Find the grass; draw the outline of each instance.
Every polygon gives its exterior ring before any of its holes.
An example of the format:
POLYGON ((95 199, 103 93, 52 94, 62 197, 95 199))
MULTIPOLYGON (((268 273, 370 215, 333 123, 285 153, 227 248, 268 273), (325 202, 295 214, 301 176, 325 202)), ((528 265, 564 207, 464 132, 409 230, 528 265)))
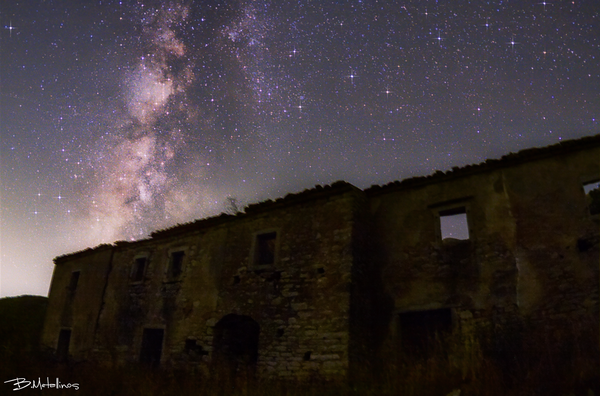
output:
MULTIPOLYGON (((366 375, 351 384, 346 381, 325 381, 314 378, 305 382, 260 380, 232 383, 218 383, 202 376, 187 373, 149 370, 134 366, 122 368, 100 367, 89 364, 62 364, 52 363, 40 356, 23 356, 13 359, 10 365, 0 368, 0 377, 4 380, 21 377, 31 380, 49 378, 51 383, 58 377, 62 383, 76 383, 80 386, 79 395, 137 395, 154 396, 187 395, 228 395, 345 396, 366 395, 446 396, 454 390, 461 390, 460 396, 480 395, 499 396, 544 395, 571 396, 583 396, 598 395, 599 378, 597 361, 592 354, 575 355, 567 362, 559 360, 556 356, 545 355, 523 361, 516 369, 516 374, 507 373, 492 357, 486 357, 476 343, 460 356, 448 357, 446 353, 435 354, 426 359, 410 362, 400 362, 390 366, 376 377, 366 375)), ((74 389, 51 391, 57 395, 73 394, 74 389)), ((3 384, 0 394, 12 388, 7 384, 3 384)))
MULTIPOLYGON (((428 356, 410 360, 390 362, 374 370, 367 366, 357 367, 351 381, 341 380, 326 381, 315 377, 301 382, 295 381, 256 380, 221 383, 202 376, 183 372, 148 370, 136 366, 124 367, 100 367, 87 363, 57 363, 40 352, 38 342, 42 326, 47 299, 42 297, 24 296, 0 300, 0 378, 2 382, 18 377, 53 382, 58 378, 62 384, 78 384, 79 389, 43 390, 53 395, 165 396, 176 395, 234 395, 247 396, 270 395, 301 396, 368 396, 391 395, 414 396, 444 396, 460 389, 460 396, 484 395, 489 396, 555 395, 560 396, 600 396, 600 355, 596 322, 572 324, 557 340, 553 332, 538 329, 536 334, 500 357, 474 339, 458 343, 452 339, 437 342, 428 356)), ((1 383, 0 394, 12 394, 13 384, 1 383)), ((19 395, 40 394, 40 389, 19 390, 19 395)))
POLYGON ((0 299, 0 353, 6 358, 15 354, 32 353, 39 351, 39 342, 44 321, 48 300, 46 297, 26 295, 22 296, 4 298, 0 299))

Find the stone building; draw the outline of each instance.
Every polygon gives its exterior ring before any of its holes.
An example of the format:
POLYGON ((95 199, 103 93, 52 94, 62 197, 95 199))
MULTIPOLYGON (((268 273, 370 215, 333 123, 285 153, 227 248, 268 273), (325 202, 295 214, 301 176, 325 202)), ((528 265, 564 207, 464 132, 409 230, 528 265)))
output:
POLYGON ((533 348, 550 334, 559 342, 575 335, 598 347, 600 206, 600 135, 508 155, 501 159, 361 190, 343 181, 250 206, 242 213, 209 218, 152 233, 149 239, 102 246, 56 258, 42 343, 62 358, 120 365, 136 363, 208 373, 223 364, 234 372, 263 377, 305 378, 311 376, 346 377, 363 365, 378 367, 400 359, 426 357, 440 333, 463 344, 474 338, 495 355, 512 354, 524 345, 533 348))

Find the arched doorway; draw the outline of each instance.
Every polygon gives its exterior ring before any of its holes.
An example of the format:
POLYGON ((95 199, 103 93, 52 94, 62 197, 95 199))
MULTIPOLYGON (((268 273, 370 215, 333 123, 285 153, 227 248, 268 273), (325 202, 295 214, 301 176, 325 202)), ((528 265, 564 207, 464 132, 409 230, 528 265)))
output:
POLYGON ((223 317, 214 327, 213 358, 213 373, 218 378, 220 383, 233 386, 237 383, 246 383, 254 377, 258 355, 258 343, 260 328, 257 322, 248 316, 230 314, 223 317))

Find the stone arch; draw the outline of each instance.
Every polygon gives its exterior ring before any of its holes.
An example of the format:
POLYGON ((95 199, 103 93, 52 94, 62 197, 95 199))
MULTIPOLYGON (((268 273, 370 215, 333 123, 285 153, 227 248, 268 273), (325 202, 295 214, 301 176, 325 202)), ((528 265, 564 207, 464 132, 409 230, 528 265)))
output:
POLYGON ((258 323, 248 316, 232 314, 227 314, 214 326, 213 351, 212 357, 214 374, 224 383, 246 382, 254 377, 258 355, 258 344, 260 328, 258 323))

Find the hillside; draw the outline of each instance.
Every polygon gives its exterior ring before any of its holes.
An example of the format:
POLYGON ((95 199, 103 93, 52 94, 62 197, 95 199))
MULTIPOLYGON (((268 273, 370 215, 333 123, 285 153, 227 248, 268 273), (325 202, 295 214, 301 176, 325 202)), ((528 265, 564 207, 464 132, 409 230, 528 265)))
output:
POLYGON ((26 353, 37 352, 39 348, 39 342, 48 302, 48 298, 40 296, 23 295, 25 296, 9 297, 0 299, 0 355, 9 358, 18 353, 21 354, 26 353))

